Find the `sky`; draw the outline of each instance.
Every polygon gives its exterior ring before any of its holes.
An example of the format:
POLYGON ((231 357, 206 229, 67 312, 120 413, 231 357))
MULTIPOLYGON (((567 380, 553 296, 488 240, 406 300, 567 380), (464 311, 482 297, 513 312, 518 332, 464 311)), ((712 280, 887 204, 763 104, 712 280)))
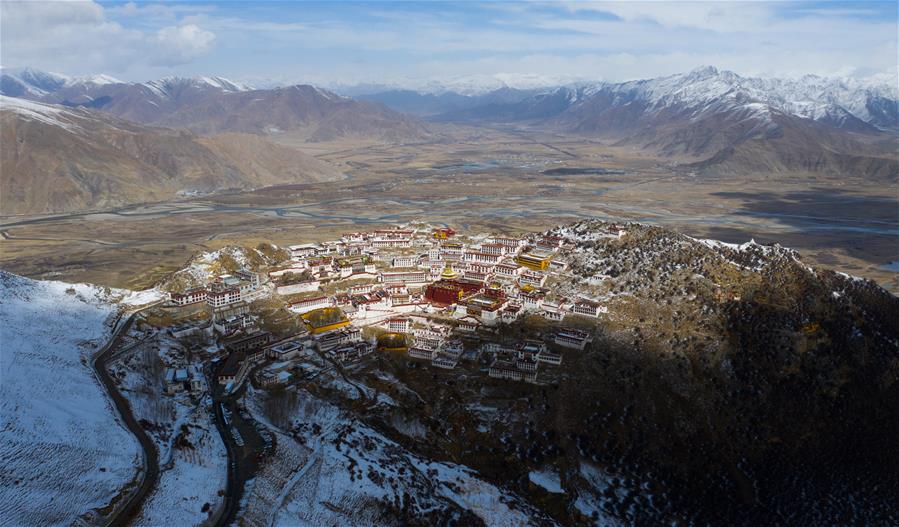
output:
POLYGON ((300 82, 331 86, 371 83, 416 87, 432 81, 464 83, 499 78, 513 85, 590 80, 618 81, 672 74, 709 64, 745 75, 796 77, 806 74, 865 77, 874 74, 895 75, 897 64, 897 2, 564 2, 289 2, 167 2, 1 1, 0 6, 0 66, 29 67, 76 76, 103 73, 123 80, 142 81, 165 76, 217 75, 261 85, 300 82))

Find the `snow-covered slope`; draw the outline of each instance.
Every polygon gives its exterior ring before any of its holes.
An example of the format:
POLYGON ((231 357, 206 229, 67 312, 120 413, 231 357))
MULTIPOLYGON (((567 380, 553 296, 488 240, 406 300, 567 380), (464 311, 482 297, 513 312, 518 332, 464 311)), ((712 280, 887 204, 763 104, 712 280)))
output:
POLYGON ((483 480, 478 473, 464 466, 430 460, 416 455, 330 404, 304 391, 293 400, 298 403, 289 415, 290 429, 280 428, 266 419, 259 400, 253 400, 255 417, 265 422, 277 432, 276 461, 264 467, 249 491, 241 515, 245 525, 334 525, 357 526, 402 524, 396 516, 401 511, 419 519, 422 523, 496 526, 556 525, 553 521, 515 494, 483 480))
POLYGON ((114 292, 88 285, 35 281, 0 271, 0 463, 0 522, 4 525, 69 525, 86 512, 107 506, 120 489, 134 478, 141 463, 139 447, 134 437, 116 420, 115 411, 90 366, 90 356, 101 347, 109 336, 111 316, 115 313, 114 292))
POLYGON ((222 77, 201 77, 193 78, 175 77, 174 76, 138 84, 147 88, 157 95, 164 98, 170 98, 178 96, 181 91, 191 89, 202 91, 202 90, 213 89, 225 92, 233 92, 246 91, 252 89, 248 86, 222 77))
POLYGON ((67 81, 66 85, 83 84, 88 84, 100 86, 110 84, 119 84, 125 82, 109 75, 103 74, 97 74, 95 75, 91 75, 73 78, 67 81))
POLYGON ((3 68, 0 72, 0 94, 19 97, 31 96, 38 97, 51 93, 65 86, 71 79, 63 75, 45 72, 29 68, 3 68))
MULTIPOLYGON (((540 117, 532 110, 550 98, 555 100, 555 113, 563 116, 567 113, 573 119, 600 106, 605 109, 623 108, 622 113, 633 115, 636 108, 644 115, 670 114, 672 110, 698 116, 738 111, 749 117, 770 120, 774 112, 817 121, 834 127, 859 129, 865 124, 884 129, 899 129, 899 89, 894 75, 880 75, 867 78, 827 78, 811 75, 795 78, 771 78, 745 77, 707 65, 685 73, 649 79, 624 82, 579 82, 553 87, 536 80, 531 83, 494 81, 483 85, 494 90, 511 86, 543 89, 531 97, 507 103, 498 107, 495 101, 484 103, 482 108, 474 107, 458 117, 509 120, 526 120, 540 117)), ((425 85, 414 88, 421 93, 434 93, 453 89, 451 84, 438 84, 438 87, 425 85)), ((467 95, 480 92, 462 83, 455 92, 467 95)))
POLYGON ((70 110, 63 107, 36 102, 21 98, 0 95, 0 110, 7 110, 15 113, 26 120, 32 120, 59 127, 71 131, 77 128, 77 120, 85 118, 85 114, 79 113, 75 110, 70 110))
POLYGON ((743 77, 730 71, 721 71, 711 66, 706 66, 687 73, 652 79, 618 83, 598 83, 584 86, 579 90, 588 95, 606 90, 633 100, 647 101, 657 109, 674 105, 683 105, 689 107, 701 107, 717 101, 724 101, 759 111, 777 110, 795 116, 817 120, 824 118, 833 113, 843 111, 865 122, 871 122, 875 117, 869 109, 869 102, 878 98, 899 101, 899 86, 883 82, 882 78, 863 79, 847 78, 827 78, 811 75, 790 79, 743 77))

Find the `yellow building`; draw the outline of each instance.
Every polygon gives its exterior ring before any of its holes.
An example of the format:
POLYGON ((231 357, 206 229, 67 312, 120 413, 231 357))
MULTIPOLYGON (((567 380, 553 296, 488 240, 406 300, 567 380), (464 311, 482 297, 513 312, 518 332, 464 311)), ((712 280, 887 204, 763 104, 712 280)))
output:
POLYGON ((349 325, 349 321, 340 309, 336 307, 326 307, 313 310, 306 313, 301 316, 304 323, 309 331, 314 334, 319 334, 342 328, 349 325))
POLYGON ((531 253, 525 253, 515 257, 515 262, 529 269, 537 271, 543 271, 549 268, 552 258, 552 254, 544 254, 533 252, 531 253))

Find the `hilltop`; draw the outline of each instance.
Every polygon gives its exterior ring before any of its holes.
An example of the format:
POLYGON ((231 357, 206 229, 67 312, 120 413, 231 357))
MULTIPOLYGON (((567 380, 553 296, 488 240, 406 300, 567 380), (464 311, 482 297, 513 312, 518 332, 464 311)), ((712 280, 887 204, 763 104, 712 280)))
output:
MULTIPOLYGON (((616 224, 587 219, 539 233, 460 233, 420 224, 353 234, 321 244, 233 246, 197 255, 157 286, 172 293, 172 300, 142 313, 110 368, 163 452, 176 452, 167 486, 145 505, 144 514, 179 515, 164 504, 181 502, 185 513, 201 519, 229 503, 215 501, 216 479, 191 488, 191 474, 220 474, 224 466, 212 421, 219 427, 233 468, 228 477, 242 497, 233 514, 249 525, 329 521, 349 524, 422 525, 440 522, 474 525, 759 524, 894 523, 899 516, 894 498, 899 482, 894 446, 899 435, 899 299, 870 281, 807 265, 795 251, 777 245, 733 244, 694 238, 639 223, 616 224), (402 273, 420 273, 410 263, 431 267, 425 283, 470 288, 481 275, 482 264, 456 264, 463 278, 447 278, 444 256, 470 254, 485 260, 502 245, 514 248, 478 289, 466 289, 452 305, 429 290, 384 283, 402 273), (345 311, 353 324, 322 335, 310 334, 297 316, 322 305, 345 311), (177 296, 198 289, 205 295, 245 292, 222 308, 177 296), (375 349, 372 339, 386 330, 406 332, 412 348, 405 352, 401 339, 389 349, 375 349), (516 369, 533 365, 535 375, 502 376, 500 358, 517 351, 516 369), (171 381, 168 371, 194 372, 188 384, 171 381), (223 363, 239 365, 237 377, 224 379, 223 363), (341 253, 376 245, 380 248, 370 256, 341 253), (489 317, 497 298, 504 300, 500 318, 489 317), (579 340, 579 345, 559 344, 562 333, 579 340), (191 424, 176 437, 172 432, 184 418, 191 424), (236 348, 249 340, 264 342, 257 348, 236 348), (329 334, 348 339, 351 344, 334 343, 329 334), (430 340, 440 341, 434 351, 426 354, 430 340)), ((5 274, 11 285, 25 280, 5 274)))
MULTIPOLYGON (((899 388, 899 300, 873 282, 807 265, 793 249, 750 242, 738 245, 687 237, 662 228, 629 223, 624 237, 609 237, 610 223, 588 220, 551 229, 533 239, 563 239, 561 258, 569 268, 548 280, 544 306, 556 306, 584 294, 609 310, 598 318, 568 316, 563 324, 589 332, 595 340, 582 352, 563 350, 563 365, 540 372, 535 385, 488 379, 484 374, 490 362, 486 351, 474 364, 461 362, 451 371, 425 367, 400 355, 380 353, 342 366, 346 381, 327 375, 296 385, 301 397, 332 405, 419 456, 464 465, 553 518, 541 522, 568 524, 667 522, 744 524, 761 522, 816 523, 837 516, 852 522, 882 522, 898 515, 889 496, 898 484, 889 445, 899 436, 895 423, 899 388), (816 501, 797 508, 803 494, 819 496, 816 501)), ((526 339, 551 339, 558 326, 539 310, 463 338, 466 348, 496 341, 512 347, 526 339)), ((292 411, 309 412, 293 395, 276 392, 249 398, 263 418, 301 442, 305 427, 315 426, 316 412, 291 422, 292 411)), ((205 269, 230 269, 237 260, 264 272, 266 261, 251 248, 231 248, 197 258, 205 269)), ((271 302, 266 303, 267 318, 282 318, 271 302)), ((284 476, 264 470, 265 478, 284 476)))

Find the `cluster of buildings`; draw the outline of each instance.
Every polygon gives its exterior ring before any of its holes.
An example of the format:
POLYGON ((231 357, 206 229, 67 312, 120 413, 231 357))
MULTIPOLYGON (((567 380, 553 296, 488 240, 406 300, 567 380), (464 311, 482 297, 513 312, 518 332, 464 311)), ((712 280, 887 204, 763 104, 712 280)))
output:
POLYGON ((283 340, 273 341, 274 337, 269 332, 257 331, 247 334, 242 333, 222 341, 223 355, 223 362, 217 371, 217 382, 224 387, 226 392, 233 392, 252 374, 259 385, 268 388, 285 385, 294 380, 304 360, 314 353, 319 352, 337 362, 345 363, 361 358, 375 350, 374 343, 363 341, 360 329, 348 328, 316 334, 306 331, 283 340))
MULTIPOLYGON (((536 382, 538 369, 542 366, 557 366, 561 365, 563 358, 561 353, 552 350, 544 340, 527 339, 512 347, 506 347, 494 344, 487 347, 494 357, 488 371, 488 376, 492 378, 531 382, 536 382)), ((551 342, 560 347, 583 351, 592 340, 592 334, 572 328, 560 327, 551 337, 551 342)))
MULTIPOLYGON (((561 237, 534 235, 519 237, 502 236, 460 237, 451 229, 407 226, 399 228, 349 233, 336 241, 290 246, 291 260, 289 265, 269 272, 278 293, 290 297, 290 308, 298 314, 322 308, 339 307, 353 324, 372 325, 398 314, 409 313, 439 314, 468 322, 477 326, 512 322, 524 313, 536 313, 556 322, 569 315, 597 317, 607 309, 591 298, 553 298, 547 282, 567 269, 566 252, 572 249, 561 237), (322 293, 325 285, 339 292, 330 295, 322 293)), ((617 227, 607 236, 620 237, 625 230, 617 227)))
MULTIPOLYGON (((171 295, 171 303, 179 307, 205 302, 214 312, 208 327, 169 328, 180 336, 194 331, 217 336, 222 353, 217 371, 217 382, 231 392, 252 375, 259 385, 270 388, 294 381, 303 358, 314 351, 340 363, 356 360, 376 350, 405 353, 412 359, 426 361, 436 368, 453 369, 462 361, 490 355, 488 374, 493 378, 535 382, 539 367, 561 365, 563 348, 584 350, 591 340, 591 334, 560 325, 544 341, 528 340, 507 348, 482 337, 528 314, 562 323, 568 316, 597 318, 608 310, 600 301, 584 296, 565 298, 554 293, 551 281, 568 270, 567 253, 573 249, 564 238, 544 235, 463 237, 447 227, 411 226, 345 234, 337 241, 289 246, 290 262, 261 274, 243 270, 213 278, 206 286, 171 295), (262 294, 281 295, 302 326, 301 333, 280 341, 258 328, 256 317, 249 312, 247 301, 262 294), (366 342, 361 335, 364 327, 381 328, 383 335, 366 342)), ((188 371, 173 370, 171 386, 191 387, 192 377, 188 371)), ((627 232, 616 225, 606 236, 620 238, 627 232)))

